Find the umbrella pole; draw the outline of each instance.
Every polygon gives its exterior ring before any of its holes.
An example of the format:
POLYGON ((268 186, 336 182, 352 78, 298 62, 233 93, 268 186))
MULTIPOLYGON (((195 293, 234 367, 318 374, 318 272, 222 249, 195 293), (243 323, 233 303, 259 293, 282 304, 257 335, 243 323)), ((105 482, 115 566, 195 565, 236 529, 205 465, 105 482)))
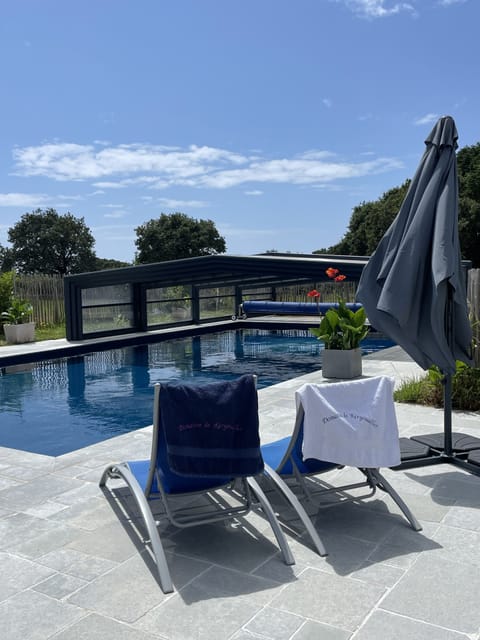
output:
POLYGON ((448 373, 443 377, 444 393, 444 454, 449 457, 451 457, 453 453, 452 448, 452 375, 448 373))
MULTIPOLYGON (((444 454, 451 458, 453 453, 452 448, 452 373, 445 373, 443 378, 444 392, 444 454)), ((447 296, 445 310, 445 325, 446 337, 449 347, 453 354, 454 338, 454 323, 453 292, 452 287, 449 282, 447 285, 447 296)))

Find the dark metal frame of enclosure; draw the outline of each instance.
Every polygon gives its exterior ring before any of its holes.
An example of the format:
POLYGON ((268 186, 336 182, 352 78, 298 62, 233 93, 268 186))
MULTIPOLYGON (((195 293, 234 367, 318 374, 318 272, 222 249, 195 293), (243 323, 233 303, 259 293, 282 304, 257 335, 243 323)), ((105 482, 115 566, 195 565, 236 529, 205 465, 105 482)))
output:
MULTIPOLYGON (((200 325, 213 320, 227 319, 235 314, 243 299, 244 293, 262 287, 271 287, 271 299, 275 300, 275 287, 299 284, 317 283, 328 280, 326 269, 330 267, 337 268, 351 281, 358 281, 368 258, 357 256, 278 254, 271 254, 242 257, 223 255, 207 256, 73 275, 65 277, 66 336, 69 341, 145 332, 161 327, 147 323, 147 289, 177 286, 191 287, 190 313, 187 320, 172 322, 170 326, 179 326, 189 324, 200 325), (130 326, 94 331, 85 331, 83 324, 83 310, 89 306, 82 301, 84 292, 102 287, 111 287, 128 285, 130 299, 127 303, 120 301, 110 303, 119 307, 123 304, 131 310, 130 326), (202 289, 214 287, 233 287, 234 306, 230 314, 208 319, 201 319, 200 306, 200 293, 202 289)), ((161 329, 169 326, 163 323, 161 329)))

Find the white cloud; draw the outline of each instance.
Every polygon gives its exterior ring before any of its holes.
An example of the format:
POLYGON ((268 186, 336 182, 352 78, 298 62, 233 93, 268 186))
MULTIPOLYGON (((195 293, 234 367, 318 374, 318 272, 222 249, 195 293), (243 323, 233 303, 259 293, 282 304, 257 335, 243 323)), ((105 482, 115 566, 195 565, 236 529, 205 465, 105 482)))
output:
POLYGON ((125 211, 121 210, 116 210, 105 214, 104 215, 105 218, 113 219, 117 219, 125 217, 127 215, 125 211))
POLYGON ((47 202, 48 196, 41 194, 12 193, 0 194, 0 206, 11 207, 41 207, 47 202))
POLYGON ((403 165, 399 161, 389 158, 382 158, 366 162, 356 163, 326 162, 300 158, 296 159, 288 159, 272 160, 252 163, 248 168, 221 171, 201 179, 201 185, 216 188, 226 188, 249 182, 274 183, 305 184, 327 183, 335 180, 360 177, 399 168, 403 165))
POLYGON ((332 100, 328 98, 323 98, 322 101, 323 105, 327 108, 331 108, 333 103, 332 104, 332 100))
POLYGON ((263 191, 259 190, 252 190, 248 191, 244 191, 245 195, 254 196, 258 196, 263 195, 263 191))
POLYGON ((468 0, 440 0, 439 3, 440 6, 448 7, 449 6, 457 4, 462 4, 466 2, 468 0))
MULTIPOLYGON (((36 147, 16 148, 14 152, 17 173, 24 176, 43 176, 59 181, 77 181, 94 180, 93 185, 100 189, 118 189, 137 185, 155 189, 163 189, 174 186, 203 187, 222 189, 248 183, 316 184, 380 173, 403 166, 395 158, 379 158, 360 163, 336 160, 333 153, 323 150, 308 150, 291 158, 263 158, 258 155, 247 156, 228 150, 204 146, 200 147, 193 145, 183 149, 159 146, 134 144, 99 148, 92 145, 80 145, 68 143, 51 143, 36 147)), ((165 198, 164 202, 173 206, 205 206, 201 200, 178 201, 165 198)))
POLYGON ((403 2, 390 2, 386 0, 336 0, 346 5, 352 12, 361 17, 370 18, 381 18, 399 14, 403 12, 408 12, 416 16, 416 11, 412 4, 403 2))
POLYGON ((191 208, 200 208, 208 206, 208 202, 196 200, 180 200, 164 198, 159 198, 158 201, 161 205, 172 209, 191 208))
POLYGON ((440 116, 437 114, 433 113, 429 113, 419 118, 417 118, 414 122, 414 124, 418 126, 427 124, 431 124, 438 120, 440 116))

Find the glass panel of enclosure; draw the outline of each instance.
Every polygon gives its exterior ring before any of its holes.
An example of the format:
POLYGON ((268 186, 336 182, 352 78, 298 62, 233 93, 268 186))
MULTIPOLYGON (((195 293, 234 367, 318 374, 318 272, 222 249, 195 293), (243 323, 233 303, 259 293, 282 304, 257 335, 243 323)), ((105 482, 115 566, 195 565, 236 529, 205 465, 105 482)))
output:
POLYGON ((245 300, 261 301, 273 299, 273 287, 257 287, 255 288, 242 288, 242 299, 245 300))
POLYGON ((127 329, 134 327, 134 320, 133 305, 103 305, 105 306, 85 307, 82 310, 83 333, 87 334, 108 331, 115 331, 127 329))
POLYGON ((87 288, 81 290, 83 334, 109 331, 115 331, 134 328, 134 318, 132 288, 127 282, 122 284, 87 288))
POLYGON ((230 316, 235 313, 235 290, 234 286, 221 287, 203 288, 199 289, 199 314, 200 320, 204 320, 221 317, 230 316))
POLYGON ((82 307, 89 306, 105 305, 123 303, 132 303, 132 288, 130 284, 126 283, 122 283, 116 285, 102 286, 82 289, 81 293, 82 307))
POLYGON ((178 322, 183 322, 192 320, 192 291, 191 286, 177 285, 179 286, 161 287, 154 287, 146 289, 147 326, 151 327, 166 324, 172 324, 178 322))

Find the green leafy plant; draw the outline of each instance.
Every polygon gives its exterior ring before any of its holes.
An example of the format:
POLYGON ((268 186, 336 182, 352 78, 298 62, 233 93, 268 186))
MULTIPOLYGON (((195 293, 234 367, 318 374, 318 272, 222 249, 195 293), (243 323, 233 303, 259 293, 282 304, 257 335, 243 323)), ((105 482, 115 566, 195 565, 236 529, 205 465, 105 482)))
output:
POLYGON ((11 298, 10 305, 6 311, 1 312, 1 317, 5 324, 21 324, 29 321, 33 312, 33 308, 30 302, 17 298, 11 298))
MULTIPOLYGON (((398 402, 413 403, 441 408, 443 404, 443 373, 434 365, 427 371, 426 375, 420 378, 405 380, 394 393, 394 399, 398 402)), ((457 360, 456 371, 452 378, 452 405, 454 409, 466 411, 480 411, 480 367, 471 367, 457 360)))
MULTIPOLYGON (((366 313, 363 307, 354 312, 353 310, 349 309, 343 300, 339 300, 337 306, 328 309, 322 319, 318 328, 311 328, 310 332, 325 343, 325 348, 335 350, 349 350, 359 348, 361 341, 368 335, 369 327, 366 323, 366 313)), ((346 276, 341 275, 337 269, 330 268, 326 270, 327 276, 337 282, 345 280, 346 276)), ((318 302, 319 294, 315 289, 307 294, 308 297, 315 298, 318 302)))

